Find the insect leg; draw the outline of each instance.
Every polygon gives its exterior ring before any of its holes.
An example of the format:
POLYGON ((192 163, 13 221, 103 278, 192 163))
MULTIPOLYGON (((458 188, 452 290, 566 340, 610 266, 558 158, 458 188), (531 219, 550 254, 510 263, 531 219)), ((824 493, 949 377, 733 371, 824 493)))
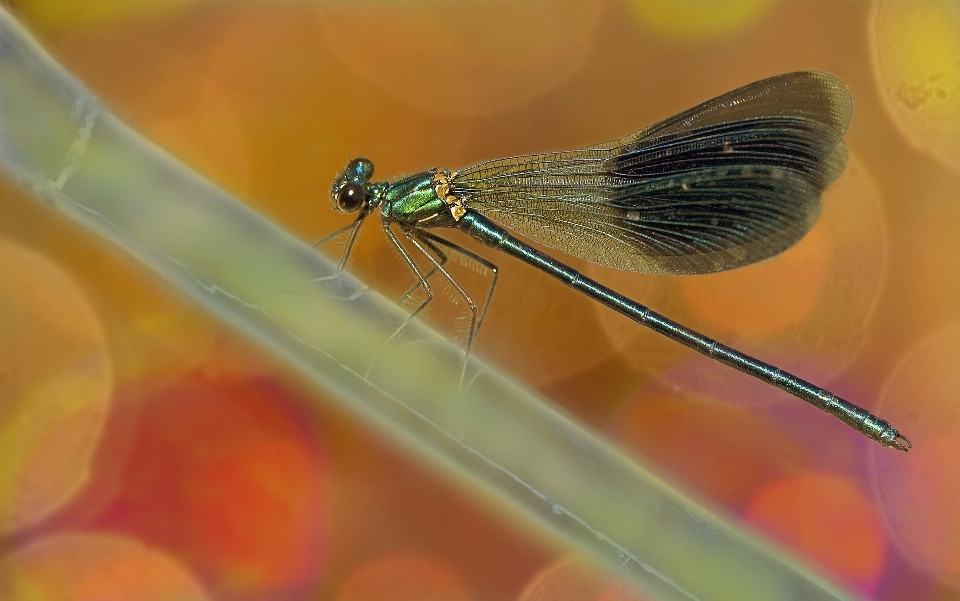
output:
POLYGON ((478 312, 476 303, 466 291, 433 256, 428 253, 425 246, 434 247, 434 244, 440 244, 463 254, 469 258, 472 253, 440 237, 418 230, 405 230, 404 232, 414 245, 430 259, 434 266, 464 299, 467 303, 470 311, 470 326, 466 345, 463 365, 461 370, 460 383, 461 388, 465 377, 467 361, 473 347, 478 329, 478 312))
POLYGON ((419 230, 419 234, 424 242, 431 241, 437 245, 441 245, 480 265, 490 271, 492 275, 490 285, 483 306, 476 324, 476 328, 474 332, 474 338, 478 335, 485 318, 493 296, 498 279, 499 270, 497 265, 483 257, 463 247, 437 235, 427 231, 419 230))
MULTIPOLYGON (((390 221, 385 217, 381 218, 382 226, 388 238, 395 246, 408 266, 414 274, 418 281, 416 286, 423 287, 426 297, 408 316, 403 322, 389 337, 385 343, 386 344, 393 340, 407 324, 429 304, 433 300, 434 296, 433 291, 429 283, 415 263, 409 253, 392 230, 390 226, 390 221)), ((432 256, 428 255, 431 261, 435 264, 438 262, 432 256)), ((409 239, 409 235, 404 231, 405 236, 409 239)))
MULTIPOLYGON (((337 237, 346 231, 351 230, 345 249, 334 274, 321 279, 328 279, 332 277, 338 277, 342 272, 347 261, 358 234, 360 226, 367 215, 366 211, 360 213, 353 223, 348 225, 322 237, 311 245, 313 248, 317 248, 323 244, 337 237)), ((311 280, 315 282, 321 280, 311 280)))
POLYGON ((322 276, 280 288, 272 293, 271 295, 263 305, 264 309, 268 306, 275 296, 301 286, 317 283, 338 278, 342 273, 358 234, 361 225, 368 213, 362 211, 353 222, 322 237, 311 245, 313 248, 317 248, 323 244, 342 235, 345 232, 350 231, 346 246, 336 268, 332 274, 322 276))
MULTIPOLYGON (((426 243, 429 247, 439 258, 439 264, 442 266, 446 264, 448 257, 446 254, 432 243, 426 243)), ((408 300, 417 289, 421 287, 419 281, 409 288, 401 297, 397 304, 402 305, 408 300)), ((432 276, 437 272, 437 267, 432 267, 424 276, 425 280, 429 281, 432 276)))

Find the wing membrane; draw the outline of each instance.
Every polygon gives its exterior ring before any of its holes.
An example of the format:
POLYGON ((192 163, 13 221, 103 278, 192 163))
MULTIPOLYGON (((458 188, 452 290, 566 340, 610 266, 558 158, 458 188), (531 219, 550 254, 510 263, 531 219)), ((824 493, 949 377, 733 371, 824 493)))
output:
POLYGON ((715 272, 756 262, 777 254, 799 240, 818 219, 821 193, 841 173, 847 156, 842 139, 852 115, 852 101, 844 85, 831 75, 817 72, 800 72, 769 78, 726 94, 618 140, 573 151, 521 156, 482 163, 454 174, 452 188, 470 207, 524 235, 568 253, 615 268, 651 273, 693 274, 715 272))

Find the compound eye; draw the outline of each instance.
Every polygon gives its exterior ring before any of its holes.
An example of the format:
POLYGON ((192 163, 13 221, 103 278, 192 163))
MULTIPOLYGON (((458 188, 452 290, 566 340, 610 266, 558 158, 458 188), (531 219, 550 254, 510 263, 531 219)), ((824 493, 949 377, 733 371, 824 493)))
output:
POLYGON ((374 169, 374 165, 369 159, 363 158, 352 159, 346 170, 347 171, 355 175, 363 181, 369 181, 373 175, 374 169))
POLYGON ((340 188, 335 197, 336 207, 339 211, 350 213, 356 211, 362 207, 366 200, 366 191, 363 185, 353 182, 348 182, 340 188))

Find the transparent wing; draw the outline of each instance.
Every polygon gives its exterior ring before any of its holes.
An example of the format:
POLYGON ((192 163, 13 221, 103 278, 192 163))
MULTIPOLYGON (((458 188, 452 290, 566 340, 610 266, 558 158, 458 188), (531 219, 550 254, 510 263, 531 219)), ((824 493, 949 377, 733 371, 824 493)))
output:
POLYGON ((618 140, 573 151, 521 156, 482 163, 454 174, 451 188, 469 207, 530 238, 573 255, 615 268, 652 273, 693 274, 720 271, 759 261, 779 253, 800 239, 818 219, 821 193, 841 173, 847 157, 842 138, 852 116, 852 101, 846 87, 832 75, 818 72, 799 72, 766 79, 733 91, 618 140))

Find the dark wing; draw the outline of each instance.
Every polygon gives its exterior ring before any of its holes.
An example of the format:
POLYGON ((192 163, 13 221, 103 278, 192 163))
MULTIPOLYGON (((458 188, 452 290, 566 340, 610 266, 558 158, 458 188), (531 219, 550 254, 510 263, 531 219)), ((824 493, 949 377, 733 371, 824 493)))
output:
POLYGON ((800 239, 813 226, 819 214, 821 193, 840 175, 847 157, 842 138, 852 116, 852 100, 845 86, 833 76, 818 72, 800 72, 777 76, 737 89, 619 140, 573 151, 521 156, 482 163, 453 174, 452 191, 466 201, 467 206, 528 237, 568 253, 609 267, 651 273, 694 274, 714 272, 754 263, 780 253, 800 239))

